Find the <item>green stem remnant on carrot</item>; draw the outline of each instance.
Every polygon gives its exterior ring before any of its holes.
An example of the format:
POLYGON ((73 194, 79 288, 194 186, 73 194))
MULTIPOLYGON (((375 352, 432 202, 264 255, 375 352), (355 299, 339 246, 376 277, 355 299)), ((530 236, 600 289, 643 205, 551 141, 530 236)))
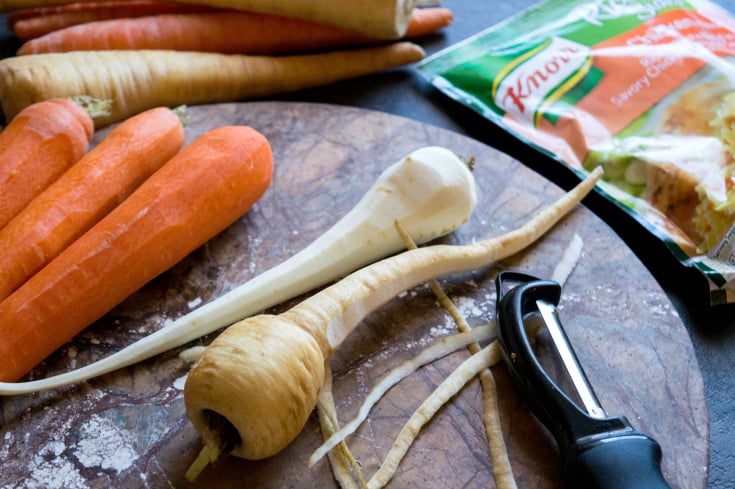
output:
MULTIPOLYGON (((25 43, 18 51, 19 55, 90 50, 169 49, 167 50, 214 52, 229 54, 289 54, 376 44, 383 41, 334 27, 282 16, 228 10, 223 11, 183 14, 160 15, 135 18, 124 18, 83 24, 56 31, 25 43)), ((414 9, 404 39, 423 36, 437 31, 451 23, 453 14, 447 8, 437 8, 414 9)))
POLYGON ((152 174, 162 166, 181 149, 185 140, 184 129, 177 115, 169 108, 154 108, 132 117, 115 127, 103 141, 87 153, 71 168, 33 200, 0 231, 0 302, 18 287, 118 205, 152 174))
POLYGON ((7 18, 7 25, 19 39, 25 41, 36 38, 49 33, 75 25, 104 20, 176 13, 187 13, 214 10, 210 7, 166 1, 144 0, 91 1, 86 3, 76 3, 64 5, 29 8, 11 12, 7 18))
POLYGON ((228 328, 209 345, 187 376, 184 395, 187 414, 211 451, 221 451, 224 447, 237 457, 256 460, 274 455, 288 445, 301 431, 317 402, 317 395, 324 381, 326 362, 359 322, 368 314, 405 290, 435 277, 473 270, 517 253, 540 238, 589 193, 603 174, 599 167, 576 187, 514 231, 467 245, 436 245, 407 251, 363 268, 279 315, 258 315, 238 322, 228 328))
POLYGON ((32 200, 76 162, 86 152, 94 131, 94 124, 88 113, 80 106, 67 99, 52 99, 28 106, 14 117, 0 133, 0 230, 32 200))
POLYGON ((102 100, 112 100, 110 115, 95 120, 97 127, 124 119, 149 108, 222 102, 261 97, 316 87, 416 62, 423 58, 425 52, 418 46, 408 42, 399 42, 383 46, 305 55, 272 57, 158 50, 114 51, 82 51, 11 57, 0 61, 0 100, 7 119, 11 118, 26 106, 44 99, 84 94, 102 100))
POLYGON ((262 195, 270 184, 272 173, 272 154, 267 139, 249 127, 226 126, 206 133, 187 146, 147 180, 121 204, 0 304, 0 380, 14 382, 60 346, 156 276, 168 269, 243 215, 262 195))

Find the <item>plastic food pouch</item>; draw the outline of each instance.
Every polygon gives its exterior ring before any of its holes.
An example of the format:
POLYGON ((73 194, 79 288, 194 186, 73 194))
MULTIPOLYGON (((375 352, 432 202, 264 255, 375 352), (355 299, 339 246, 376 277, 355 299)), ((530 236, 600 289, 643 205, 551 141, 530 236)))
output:
POLYGON ((435 87, 581 174, 601 164, 606 172, 598 190, 637 218, 646 227, 660 238, 684 265, 698 268, 709 279, 711 303, 735 302, 735 33, 735 21, 729 13, 707 0, 684 1, 668 0, 550 0, 542 3, 424 60, 417 68, 435 87))

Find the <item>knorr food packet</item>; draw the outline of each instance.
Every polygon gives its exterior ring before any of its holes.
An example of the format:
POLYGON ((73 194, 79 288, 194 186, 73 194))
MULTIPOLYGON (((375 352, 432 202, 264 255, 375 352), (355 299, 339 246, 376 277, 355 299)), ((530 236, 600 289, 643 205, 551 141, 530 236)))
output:
POLYGON ((418 68, 437 88, 582 174, 601 164, 606 172, 600 187, 602 193, 626 209, 663 240, 684 265, 698 267, 709 278, 712 303, 735 302, 735 20, 726 11, 706 0, 681 1, 671 0, 549 0, 426 59, 418 68))

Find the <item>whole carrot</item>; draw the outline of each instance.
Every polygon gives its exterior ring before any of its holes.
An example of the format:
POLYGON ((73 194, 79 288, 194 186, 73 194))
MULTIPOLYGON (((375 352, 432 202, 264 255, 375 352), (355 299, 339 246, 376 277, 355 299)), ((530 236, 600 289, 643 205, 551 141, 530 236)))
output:
POLYGON ((89 114, 79 105, 67 99, 52 99, 28 106, 14 117, 0 135, 0 230, 35 197, 47 187, 80 158, 86 151, 94 131, 94 124, 89 114))
POLYGON ((79 161, 32 201, 0 231, 0 302, 30 277, 108 213, 155 171, 181 149, 185 139, 183 127, 178 116, 169 108, 156 108, 144 112, 121 123, 98 145, 83 156, 79 161))
POLYGON ((60 346, 156 276, 168 269, 243 215, 262 195, 270 184, 272 173, 272 154, 267 140, 252 128, 239 126, 226 126, 206 133, 186 147, 146 181, 126 200, 0 304, 0 380, 15 381, 60 346))
POLYGON ((102 100, 112 100, 109 116, 94 118, 97 126, 116 122, 151 107, 187 105, 241 100, 306 89, 368 74, 418 61, 425 55, 420 46, 407 42, 399 42, 383 46, 314 54, 277 57, 157 50, 113 51, 81 51, 10 57, 0 60, 0 100, 6 117, 11 117, 31 103, 50 98, 83 94, 102 100))
POLYGON ((29 8, 12 12, 7 18, 7 25, 19 39, 26 41, 68 27, 95 21, 146 16, 173 13, 194 12, 214 10, 210 7, 165 1, 145 0, 130 0, 124 1, 114 0, 52 6, 29 8))
MULTIPOLYGON (((199 13, 160 15, 92 22, 55 31, 23 44, 18 51, 19 55, 83 50, 148 49, 165 49, 183 51, 197 51, 236 54, 284 54, 376 44, 379 40, 339 28, 294 18, 240 11, 220 11, 199 13)), ((450 9, 435 7, 414 10, 406 33, 403 37, 407 39, 424 35, 437 31, 451 23, 453 17, 450 9)))

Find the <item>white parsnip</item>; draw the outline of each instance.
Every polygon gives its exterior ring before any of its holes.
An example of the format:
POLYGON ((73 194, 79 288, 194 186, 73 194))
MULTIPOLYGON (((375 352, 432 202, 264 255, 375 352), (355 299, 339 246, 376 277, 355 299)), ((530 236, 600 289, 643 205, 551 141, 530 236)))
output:
MULTIPOLYGON (((287 16, 335 26, 381 39, 397 39, 404 34, 413 8, 422 2, 418 0, 362 0, 358 5, 351 1, 339 0, 177 0, 183 3, 198 4, 287 16)), ((81 0, 0 0, 0 11, 5 11, 22 8, 75 3, 81 0)))
POLYGON ((352 210, 310 245, 287 260, 120 351, 85 367, 46 379, 17 383, 0 383, 0 395, 20 394, 53 388, 89 379, 144 360, 227 326, 239 320, 344 276, 365 265, 404 249, 404 242, 393 223, 398 220, 417 243, 425 243, 453 231, 470 217, 477 201, 474 177, 466 164, 445 147, 425 147, 417 150, 387 168, 352 210))
POLYGON ((369 74, 419 61, 425 54, 421 47, 408 41, 352 50, 340 50, 322 53, 278 57, 161 50, 102 51, 80 51, 17 56, 0 60, 0 102, 7 120, 11 120, 22 109, 36 102, 52 98, 65 98, 83 95, 111 102, 109 113, 94 118, 97 127, 116 122, 153 107, 189 105, 244 100, 307 89, 369 74))
POLYGON ((228 328, 208 347, 189 373, 185 386, 185 403, 188 416, 210 449, 228 451, 238 457, 256 460, 274 455, 288 445, 301 431, 316 403, 318 393, 324 381, 325 363, 345 338, 365 316, 400 293, 431 278, 473 270, 517 253, 545 234, 593 188, 601 176, 602 170, 598 168, 576 187, 514 231, 468 245, 437 245, 414 249, 382 260, 357 271, 279 315, 258 315, 236 323, 228 328))

